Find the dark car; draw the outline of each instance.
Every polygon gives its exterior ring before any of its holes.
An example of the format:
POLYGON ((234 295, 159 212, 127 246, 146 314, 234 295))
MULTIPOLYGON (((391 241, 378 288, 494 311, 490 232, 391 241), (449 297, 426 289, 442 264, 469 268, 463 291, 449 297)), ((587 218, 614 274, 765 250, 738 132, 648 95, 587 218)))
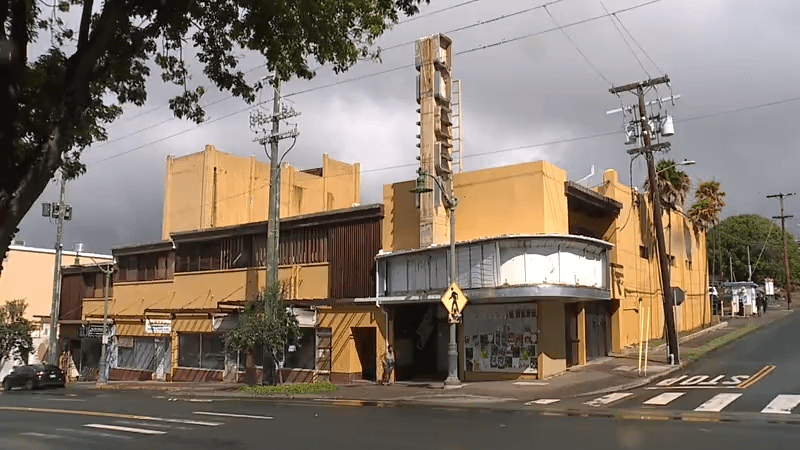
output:
POLYGON ((3 380, 2 384, 5 391, 8 391, 15 387, 23 387, 27 390, 32 390, 37 388, 51 386, 64 387, 66 380, 64 372, 59 368, 53 365, 45 364, 32 364, 15 367, 3 380))

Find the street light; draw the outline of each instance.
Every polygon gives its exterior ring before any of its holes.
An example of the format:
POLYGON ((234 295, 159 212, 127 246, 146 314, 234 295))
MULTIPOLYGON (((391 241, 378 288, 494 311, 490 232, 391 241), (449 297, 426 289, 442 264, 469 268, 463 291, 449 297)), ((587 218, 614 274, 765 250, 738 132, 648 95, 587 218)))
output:
POLYGON ((697 161, 691 160, 685 160, 675 163, 660 170, 656 172, 658 174, 662 172, 678 166, 684 166, 695 165, 697 161))
MULTIPOLYGON (((89 259, 91 259, 95 266, 103 272, 105 280, 104 287, 104 301, 103 324, 103 328, 99 376, 98 384, 104 384, 108 382, 107 362, 106 357, 108 341, 108 333, 107 329, 108 313, 109 287, 111 275, 113 274, 114 270, 115 261, 112 260, 110 269, 105 268, 98 263, 93 257, 86 255, 89 259)), ((76 260, 77 258, 77 251, 76 253, 76 260)))
MULTIPOLYGON (((417 171, 418 175, 415 184, 415 187, 410 191, 417 194, 427 193, 433 190, 427 187, 425 181, 426 176, 432 178, 439 188, 443 196, 450 215, 450 284, 455 283, 457 278, 456 263, 455 216, 455 211, 458 201, 452 191, 449 196, 440 181, 439 178, 427 173, 420 167, 417 171)), ((455 316, 450 322, 450 339, 448 347, 448 375, 444 383, 446 387, 460 386, 461 382, 458 376, 457 324, 460 318, 455 316)))

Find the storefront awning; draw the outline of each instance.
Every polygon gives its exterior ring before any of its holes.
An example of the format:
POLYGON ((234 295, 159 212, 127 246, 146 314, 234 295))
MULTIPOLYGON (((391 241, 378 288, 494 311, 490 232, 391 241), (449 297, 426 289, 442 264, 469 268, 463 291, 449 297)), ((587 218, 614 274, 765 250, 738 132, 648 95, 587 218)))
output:
MULTIPOLYGON (((541 300, 581 301, 611 300, 610 290, 597 288, 577 286, 549 285, 530 285, 528 286, 515 286, 492 288, 464 289, 465 294, 471 302, 488 303, 541 300)), ((429 292, 402 296, 392 296, 355 299, 355 303, 392 304, 439 303, 442 292, 429 292)))

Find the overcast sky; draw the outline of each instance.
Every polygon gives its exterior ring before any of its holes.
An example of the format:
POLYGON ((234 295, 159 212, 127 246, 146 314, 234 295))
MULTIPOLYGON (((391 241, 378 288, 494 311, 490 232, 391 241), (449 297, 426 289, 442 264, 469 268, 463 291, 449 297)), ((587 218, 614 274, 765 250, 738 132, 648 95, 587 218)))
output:
MULTIPOLYGON (((676 121, 669 158, 697 160, 697 165, 684 168, 693 181, 717 179, 727 194, 723 216, 754 212, 768 217, 778 214, 778 200, 764 198, 766 194, 797 191, 800 165, 798 127, 800 116, 800 85, 796 82, 800 60, 795 44, 800 33, 800 2, 792 0, 748 1, 718 0, 663 0, 618 14, 621 24, 605 16, 558 30, 553 19, 564 26, 606 14, 636 6, 648 0, 565 0, 549 6, 454 32, 448 31, 532 8, 544 0, 431 0, 421 17, 398 25, 377 42, 384 49, 435 33, 445 33, 454 41, 453 76, 463 82, 465 171, 543 159, 563 167, 572 181, 588 175, 592 163, 597 167, 591 184, 601 184, 604 169, 615 168, 623 181, 630 181, 621 115, 605 115, 605 111, 619 107, 621 101, 607 91, 611 87, 668 73, 679 100, 667 109, 676 121)), ((163 86, 154 72, 146 107, 127 109, 125 115, 109 128, 110 142, 96 145, 84 154, 88 173, 67 185, 67 197, 75 216, 64 228, 64 249, 72 249, 75 242, 83 242, 86 251, 107 252, 114 246, 160 239, 166 154, 184 155, 200 151, 208 143, 224 151, 266 160, 262 148, 252 142, 246 104, 212 89, 206 96, 209 122, 200 126, 172 118, 166 101, 175 88, 163 86)), ((362 163, 361 203, 382 202, 382 184, 413 178, 417 156, 414 48, 411 44, 384 51, 382 64, 364 62, 338 77, 323 67, 313 81, 291 81, 282 88, 288 103, 303 114, 295 119, 303 133, 286 160, 302 169, 320 166, 322 152, 348 162, 362 163), (401 69, 351 82, 343 81, 408 65, 401 69)), ((34 207, 21 224, 18 238, 33 246, 53 248, 56 228, 34 207)), ((800 196, 786 199, 787 214, 796 214, 786 228, 800 235, 800 196)), ((646 173, 643 162, 633 164, 633 183, 640 185, 646 173)), ((59 188, 53 181, 39 201, 57 201, 59 188)), ((199 61, 190 62, 194 83, 204 83, 199 61)), ((261 66, 258 57, 246 57, 241 66, 246 70, 261 66)), ((262 67, 248 74, 253 79, 268 75, 262 67)), ((621 99, 628 105, 636 99, 629 94, 621 99)), ((670 95, 664 86, 658 93, 670 95)))

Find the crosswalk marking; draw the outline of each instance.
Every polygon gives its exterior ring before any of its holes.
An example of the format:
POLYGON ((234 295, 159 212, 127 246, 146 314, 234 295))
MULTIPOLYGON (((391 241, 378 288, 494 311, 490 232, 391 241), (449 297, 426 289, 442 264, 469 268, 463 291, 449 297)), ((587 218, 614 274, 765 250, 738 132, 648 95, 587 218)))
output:
POLYGON ((693 410, 697 412, 719 412, 743 395, 740 393, 724 393, 716 395, 693 410))
POLYGON ((643 403, 646 405, 654 405, 661 406, 666 405, 678 398, 686 394, 683 392, 666 392, 653 397, 643 403))
POLYGON ((245 414, 222 413, 220 412, 214 412, 198 411, 193 414, 216 416, 237 418, 260 419, 267 420, 271 420, 274 418, 270 416, 249 415, 245 414))
POLYGON ((129 427, 113 425, 101 424, 85 424, 84 427, 102 429, 113 431, 117 431, 134 433, 150 435, 162 435, 167 433, 165 431, 140 428, 129 427))
POLYGON ((587 405, 592 406, 598 406, 607 405, 611 403, 615 402, 633 395, 632 393, 622 392, 618 392, 616 393, 612 393, 592 400, 584 403, 587 405))
POLYGON ((778 395, 761 411, 762 413, 777 414, 791 414, 792 409, 800 403, 800 395, 778 395))

